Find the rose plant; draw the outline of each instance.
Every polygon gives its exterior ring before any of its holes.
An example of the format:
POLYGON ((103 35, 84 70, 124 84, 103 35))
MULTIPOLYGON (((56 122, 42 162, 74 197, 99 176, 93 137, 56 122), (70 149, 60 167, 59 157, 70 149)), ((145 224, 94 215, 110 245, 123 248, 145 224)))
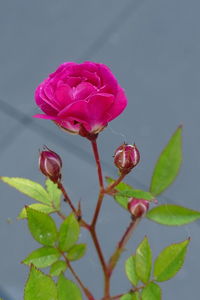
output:
POLYGON ((147 191, 136 189, 127 184, 123 180, 138 164, 140 160, 140 154, 137 146, 124 143, 114 151, 114 163, 118 169, 120 175, 115 179, 108 177, 104 180, 97 142, 98 135, 112 120, 122 113, 127 104, 127 99, 123 90, 108 67, 102 64, 90 62, 80 64, 68 62, 62 65, 38 86, 35 93, 36 103, 45 114, 37 114, 35 117, 51 120, 61 128, 71 133, 80 135, 89 140, 91 144, 97 169, 99 188, 97 201, 91 222, 85 219, 80 204, 76 205, 70 197, 62 180, 62 159, 58 154, 46 147, 39 155, 39 168, 46 178, 45 187, 26 178, 0 177, 3 181, 37 201, 21 209, 18 219, 26 219, 31 235, 41 246, 26 257, 22 262, 30 267, 30 273, 24 289, 24 300, 31 300, 97 300, 92 287, 86 287, 84 283, 73 266, 73 262, 80 259, 85 255, 87 246, 78 242, 80 230, 86 230, 93 241, 104 277, 102 300, 162 300, 162 292, 159 283, 170 279, 176 275, 183 265, 190 237, 178 243, 169 245, 152 261, 152 251, 147 236, 143 238, 140 244, 136 246, 134 253, 125 260, 125 271, 130 284, 129 290, 116 295, 111 295, 110 286, 112 274, 134 231, 144 218, 162 225, 177 226, 188 224, 200 218, 200 212, 173 204, 164 204, 158 205, 157 196, 163 193, 174 181, 179 171, 182 160, 182 126, 179 126, 172 136, 160 155, 153 170, 151 182, 147 191), (106 259, 97 234, 96 227, 105 194, 111 196, 121 207, 127 211, 127 219, 128 225, 110 257, 106 259), (61 206, 61 194, 71 211, 70 215, 66 215, 61 206), (56 225, 53 215, 59 215, 61 221, 60 226, 56 225), (73 275, 75 283, 67 278, 68 271, 73 275), (41 272, 41 268, 47 268, 46 272, 41 272))

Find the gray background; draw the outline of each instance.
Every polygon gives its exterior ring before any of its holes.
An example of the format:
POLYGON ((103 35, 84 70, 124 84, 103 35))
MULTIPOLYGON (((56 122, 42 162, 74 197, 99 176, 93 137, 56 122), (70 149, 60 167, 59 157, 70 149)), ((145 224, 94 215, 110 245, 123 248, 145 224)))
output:
MULTIPOLYGON (((0 0, 0 129, 0 175, 27 177, 36 181, 44 182, 44 178, 38 171, 38 149, 45 144, 61 155, 64 161, 64 179, 75 202, 82 198, 85 218, 90 218, 95 205, 97 190, 97 179, 95 175, 95 167, 88 142, 81 138, 64 133, 49 121, 33 119, 32 115, 39 112, 34 102, 34 90, 39 83, 62 62, 91 60, 108 64, 126 91, 129 101, 128 109, 100 135, 99 141, 105 174, 116 176, 116 171, 112 161, 113 150, 124 141, 136 142, 141 152, 141 164, 128 176, 126 181, 138 188, 148 188, 153 167, 158 155, 172 133, 181 122, 184 126, 184 160, 180 175, 173 186, 158 200, 162 203, 173 202, 200 210, 199 197, 200 158, 199 153, 200 65, 199 55, 200 51, 199 16, 200 4, 198 0, 58 0, 0 0)), ((23 205, 30 202, 27 198, 0 182, 0 199, 1 203, 0 216, 0 295, 6 300, 22 300, 23 286, 27 276, 28 268, 19 263, 30 251, 37 247, 37 243, 31 238, 24 221, 16 221, 16 217, 23 205)), ((199 222, 180 228, 166 228, 144 220, 129 244, 129 250, 123 256, 124 260, 147 233, 155 255, 156 256, 162 248, 173 242, 179 242, 191 235, 192 239, 184 267, 173 280, 163 284, 163 300, 178 300, 199 299, 199 257, 200 249, 199 236, 199 222)), ((116 243, 129 221, 129 215, 116 205, 111 198, 106 198, 98 226, 98 230, 106 256, 111 254, 116 243)), ((102 279, 95 253, 89 245, 88 255, 81 261, 80 274, 86 285, 91 286, 98 300, 101 296, 102 279)), ((112 294, 119 293, 131 288, 123 272, 123 261, 116 270, 112 285, 112 294)), ((89 237, 84 230, 80 239, 84 241, 89 237)))

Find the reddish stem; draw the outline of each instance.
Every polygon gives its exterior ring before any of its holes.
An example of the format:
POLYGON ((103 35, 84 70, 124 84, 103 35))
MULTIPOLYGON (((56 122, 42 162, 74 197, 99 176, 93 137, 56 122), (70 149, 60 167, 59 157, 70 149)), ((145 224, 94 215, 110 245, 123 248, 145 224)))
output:
POLYGON ((120 300, 120 298, 125 294, 121 294, 111 297, 111 300, 120 300))
POLYGON ((99 215, 103 200, 104 196, 104 193, 101 191, 100 190, 98 198, 97 203, 94 214, 91 225, 91 227, 95 228, 97 220, 99 215))
POLYGON ((124 179, 127 174, 122 174, 118 177, 119 178, 115 180, 112 184, 108 185, 108 186, 105 190, 104 188, 104 193, 110 194, 108 193, 112 192, 113 189, 124 179))
POLYGON ((79 224, 83 227, 89 230, 89 224, 88 224, 84 221, 80 215, 79 211, 77 210, 76 209, 72 203, 72 202, 65 189, 62 183, 60 182, 58 182, 58 188, 62 191, 64 198, 65 202, 67 202, 74 213, 79 221, 79 224))
POLYGON ((92 140, 91 142, 94 156, 95 158, 98 174, 99 182, 100 189, 103 189, 104 187, 103 178, 101 165, 100 160, 98 149, 97 143, 96 140, 92 140))
POLYGON ((61 213, 63 212, 57 211, 55 212, 63 219, 61 220, 65 220, 66 216, 63 214, 61 213))
POLYGON ((97 251, 98 256, 102 267, 102 269, 105 275, 106 271, 107 273, 107 268, 104 257, 102 252, 101 247, 98 240, 95 229, 92 226, 90 229, 90 233, 94 244, 97 251))
POLYGON ((77 214, 77 213, 76 209, 72 203, 70 198, 67 193, 67 192, 64 187, 62 183, 60 182, 58 182, 58 187, 62 192, 64 197, 64 201, 67 202, 74 213, 76 216, 77 214))
POLYGON ((88 300, 95 300, 95 299, 90 291, 85 286, 82 282, 81 280, 72 267, 69 261, 63 252, 62 255, 64 258, 67 265, 69 269, 73 275, 75 279, 76 279, 83 291, 88 300))
POLYGON ((140 218, 136 218, 138 219, 133 219, 126 230, 118 244, 113 254, 110 258, 108 266, 108 270, 109 278, 110 278, 113 271, 125 247, 133 232, 137 226, 140 220, 140 218))

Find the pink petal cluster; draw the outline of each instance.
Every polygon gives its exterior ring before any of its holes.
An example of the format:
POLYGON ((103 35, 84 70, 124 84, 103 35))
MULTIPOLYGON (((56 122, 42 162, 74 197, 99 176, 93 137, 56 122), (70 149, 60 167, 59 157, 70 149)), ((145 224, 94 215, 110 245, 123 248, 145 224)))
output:
POLYGON ((53 73, 38 86, 35 93, 35 97, 36 103, 45 114, 37 114, 35 117, 52 120, 61 127, 72 133, 78 134, 82 126, 90 133, 99 133, 107 124, 118 116, 125 108, 127 104, 127 97, 110 70, 106 65, 92 62, 86 62, 79 64, 72 62, 65 62, 59 66, 57 70, 53 73))

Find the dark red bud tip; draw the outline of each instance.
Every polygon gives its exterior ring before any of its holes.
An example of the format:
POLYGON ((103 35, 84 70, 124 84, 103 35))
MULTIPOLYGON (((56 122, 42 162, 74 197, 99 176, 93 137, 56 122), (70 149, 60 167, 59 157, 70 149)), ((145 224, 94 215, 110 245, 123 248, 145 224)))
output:
POLYGON ((128 209, 131 214, 136 218, 139 218, 145 215, 149 208, 149 202, 143 199, 130 198, 128 204, 128 209))
POLYGON ((40 152, 39 159, 39 168, 41 172, 55 183, 56 183, 61 179, 61 175, 62 161, 59 155, 54 152, 46 147, 47 150, 40 152))
POLYGON ((124 143, 124 144, 117 148, 114 155, 114 163, 121 173, 126 174, 128 173, 139 163, 140 159, 140 154, 138 148, 137 149, 136 145, 128 145, 124 143))

